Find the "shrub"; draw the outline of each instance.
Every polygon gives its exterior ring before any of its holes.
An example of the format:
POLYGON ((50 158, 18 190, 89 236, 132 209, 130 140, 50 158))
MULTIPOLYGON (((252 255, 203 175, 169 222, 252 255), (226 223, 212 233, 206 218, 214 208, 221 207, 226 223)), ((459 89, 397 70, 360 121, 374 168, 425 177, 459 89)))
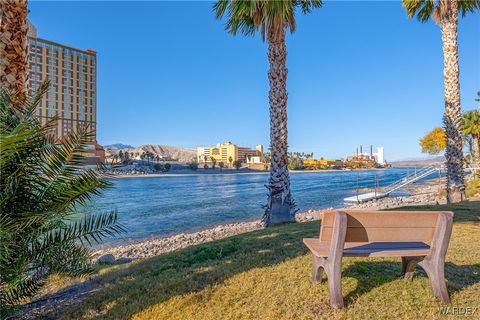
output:
POLYGON ((304 165, 300 163, 294 163, 292 162, 288 164, 288 169, 291 170, 301 170, 305 169, 304 165))
POLYGON ((163 171, 163 166, 161 164, 157 163, 154 165, 154 169, 157 171, 163 171))
POLYGON ((239 160, 237 160, 233 162, 233 166, 237 169, 235 170, 239 170, 241 168, 242 164, 243 163, 239 160))
POLYGON ((171 167, 172 166, 168 163, 167 162, 164 166, 164 171, 166 172, 170 171, 171 167))
POLYGON ((87 141, 92 141, 92 134, 82 129, 75 133, 71 133, 59 141, 55 141, 50 133, 56 126, 57 121, 55 117, 42 126, 35 116, 35 110, 43 95, 48 89, 48 83, 43 83, 35 97, 27 99, 19 99, 16 95, 0 90, 0 165, 1 169, 0 182, 0 318, 6 317, 14 311, 16 305, 34 296, 44 283, 48 274, 62 274, 76 276, 88 274, 91 270, 91 252, 88 247, 92 242, 100 242, 105 237, 126 230, 117 221, 117 215, 115 211, 97 214, 80 215, 76 209, 90 200, 92 196, 99 195, 101 190, 111 186, 111 181, 101 166, 97 170, 81 167, 84 158, 82 153, 87 141), (14 105, 11 101, 21 101, 14 105))

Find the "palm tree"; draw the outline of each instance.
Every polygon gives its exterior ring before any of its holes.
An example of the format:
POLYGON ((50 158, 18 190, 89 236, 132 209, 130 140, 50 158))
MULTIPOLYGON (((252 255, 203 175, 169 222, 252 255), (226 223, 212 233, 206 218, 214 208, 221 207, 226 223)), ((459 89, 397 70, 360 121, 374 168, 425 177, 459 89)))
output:
POLYGON ((463 114, 463 133, 466 135, 470 135, 472 140, 472 148, 470 158, 471 156, 471 163, 478 165, 480 160, 480 110, 471 110, 473 111, 468 111, 463 114))
POLYGON ((446 190, 447 194, 447 200, 449 203, 458 202, 464 199, 465 195, 464 172, 462 117, 460 101, 460 93, 457 33, 458 21, 458 10, 464 16, 467 12, 471 12, 480 7, 480 0, 401 0, 409 18, 415 16, 422 22, 427 22, 431 17, 440 25, 442 36, 444 59, 444 81, 445 111, 443 119, 445 129, 447 136, 446 158, 447 174, 446 190))
POLYGON ((230 164, 231 169, 232 168, 233 158, 232 156, 229 156, 228 160, 230 164))
POLYGON ((296 27, 295 18, 295 10, 299 6, 303 13, 308 13, 313 8, 321 7, 322 0, 304 0, 266 1, 254 0, 250 1, 232 0, 220 0, 212 6, 217 20, 227 15, 226 30, 234 36, 239 32, 245 35, 254 35, 259 29, 263 39, 268 41, 268 50, 269 68, 268 75, 270 87, 269 95, 271 168, 267 186, 269 193, 267 202, 262 220, 265 226, 278 223, 293 221, 296 210, 295 202, 291 194, 288 168, 287 121, 287 100, 286 81, 287 75, 285 34, 287 29, 294 33, 296 27))
POLYGON ((211 156, 210 158, 212 163, 212 169, 215 169, 216 164, 216 160, 217 161, 215 157, 211 156))
POLYGON ((27 32, 28 28, 27 19, 27 0, 2 0, 0 3, 0 12, 1 16, 0 31, 0 86, 7 91, 18 93, 12 96, 13 103, 17 104, 21 103, 22 99, 27 94, 27 84, 28 74, 27 70, 28 48, 28 43, 27 32))

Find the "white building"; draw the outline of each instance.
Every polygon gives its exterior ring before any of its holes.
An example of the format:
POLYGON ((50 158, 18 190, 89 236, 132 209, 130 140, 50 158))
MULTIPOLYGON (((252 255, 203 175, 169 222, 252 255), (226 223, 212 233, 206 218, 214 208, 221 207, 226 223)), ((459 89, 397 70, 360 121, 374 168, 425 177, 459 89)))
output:
POLYGON ((261 158, 260 156, 247 156, 246 161, 247 164, 255 164, 262 163, 261 158))
POLYGON ((378 147, 377 149, 377 153, 374 153, 375 158, 377 163, 381 165, 385 165, 386 163, 384 156, 384 148, 382 147, 378 147))

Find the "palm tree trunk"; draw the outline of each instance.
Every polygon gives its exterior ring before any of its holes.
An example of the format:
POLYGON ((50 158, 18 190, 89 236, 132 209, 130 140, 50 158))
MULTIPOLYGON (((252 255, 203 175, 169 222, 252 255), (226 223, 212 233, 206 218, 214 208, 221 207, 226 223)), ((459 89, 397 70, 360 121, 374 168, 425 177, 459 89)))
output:
POLYGON ((447 138, 446 157, 447 175, 446 190, 448 203, 453 203, 461 201, 465 198, 463 147, 462 119, 460 101, 460 93, 459 72, 457 35, 458 19, 458 5, 457 0, 452 1, 445 1, 445 13, 441 20, 441 25, 444 59, 444 83, 445 105, 445 112, 443 120, 447 138))
POLYGON ((472 150, 473 148, 471 155, 472 161, 471 161, 474 166, 476 167, 480 165, 480 136, 477 134, 472 134, 472 150))
POLYGON ((287 117, 286 109, 287 105, 286 77, 287 79, 285 32, 284 30, 277 35, 269 37, 268 57, 270 66, 268 74, 270 89, 269 93, 270 129, 270 140, 271 160, 270 175, 267 187, 269 191, 268 199, 264 215, 262 219, 264 225, 268 226, 272 224, 294 221, 295 211, 295 204, 291 194, 288 168, 287 117))
POLYGON ((28 53, 27 32, 28 28, 27 21, 27 0, 2 0, 0 3, 0 83, 1 87, 17 95, 13 102, 18 104, 27 93, 27 82, 28 78, 27 65, 28 53))

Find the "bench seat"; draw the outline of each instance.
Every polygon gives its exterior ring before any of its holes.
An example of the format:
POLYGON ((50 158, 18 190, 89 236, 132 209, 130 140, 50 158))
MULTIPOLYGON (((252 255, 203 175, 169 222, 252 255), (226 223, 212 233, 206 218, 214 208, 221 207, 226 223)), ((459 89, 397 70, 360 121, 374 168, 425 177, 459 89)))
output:
MULTIPOLYGON (((343 256, 358 257, 382 257, 423 256, 427 256, 430 252, 430 246, 423 242, 344 242, 343 256)), ((319 238, 305 238, 303 241, 313 254, 318 257, 328 257, 331 244, 329 241, 319 241, 319 238)))

